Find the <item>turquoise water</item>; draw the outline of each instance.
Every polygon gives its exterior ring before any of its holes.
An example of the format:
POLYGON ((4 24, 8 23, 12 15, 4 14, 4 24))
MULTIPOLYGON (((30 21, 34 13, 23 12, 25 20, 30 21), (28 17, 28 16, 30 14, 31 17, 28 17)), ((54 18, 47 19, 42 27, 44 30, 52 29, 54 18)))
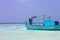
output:
POLYGON ((0 40, 60 40, 60 31, 46 31, 34 30, 27 30, 25 26, 23 25, 25 24, 0 24, 0 40))

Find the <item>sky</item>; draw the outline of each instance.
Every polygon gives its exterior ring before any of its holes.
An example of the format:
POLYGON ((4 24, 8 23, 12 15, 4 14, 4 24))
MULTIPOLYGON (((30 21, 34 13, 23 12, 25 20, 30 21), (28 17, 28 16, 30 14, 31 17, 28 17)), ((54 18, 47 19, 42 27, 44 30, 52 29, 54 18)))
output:
POLYGON ((51 16, 52 21, 53 20, 57 20, 60 21, 59 17, 60 19, 60 0, 0 0, 0 23, 22 23, 28 19, 29 18, 33 16, 39 16, 44 15, 51 16))

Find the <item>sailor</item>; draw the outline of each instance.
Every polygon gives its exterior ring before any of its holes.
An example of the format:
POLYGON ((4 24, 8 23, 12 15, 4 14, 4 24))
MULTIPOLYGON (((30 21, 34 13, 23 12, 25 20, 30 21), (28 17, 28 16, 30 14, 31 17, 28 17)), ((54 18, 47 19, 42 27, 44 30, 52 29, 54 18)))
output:
POLYGON ((32 18, 29 18, 29 25, 32 25, 32 18))

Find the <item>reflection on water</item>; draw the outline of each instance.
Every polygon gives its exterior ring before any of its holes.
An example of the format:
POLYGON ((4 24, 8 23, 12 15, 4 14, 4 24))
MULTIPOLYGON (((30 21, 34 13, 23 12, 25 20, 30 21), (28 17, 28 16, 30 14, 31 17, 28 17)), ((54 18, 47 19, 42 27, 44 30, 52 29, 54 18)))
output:
POLYGON ((25 24, 1 24, 0 27, 0 40, 60 40, 60 31, 47 31, 35 30, 27 30, 24 25, 25 24))

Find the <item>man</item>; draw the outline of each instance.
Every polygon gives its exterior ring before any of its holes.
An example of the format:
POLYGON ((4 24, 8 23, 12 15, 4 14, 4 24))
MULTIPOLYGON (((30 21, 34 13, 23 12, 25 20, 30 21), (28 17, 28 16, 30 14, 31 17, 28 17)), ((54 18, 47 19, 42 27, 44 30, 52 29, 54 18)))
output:
POLYGON ((29 25, 32 25, 32 18, 29 18, 29 25))

